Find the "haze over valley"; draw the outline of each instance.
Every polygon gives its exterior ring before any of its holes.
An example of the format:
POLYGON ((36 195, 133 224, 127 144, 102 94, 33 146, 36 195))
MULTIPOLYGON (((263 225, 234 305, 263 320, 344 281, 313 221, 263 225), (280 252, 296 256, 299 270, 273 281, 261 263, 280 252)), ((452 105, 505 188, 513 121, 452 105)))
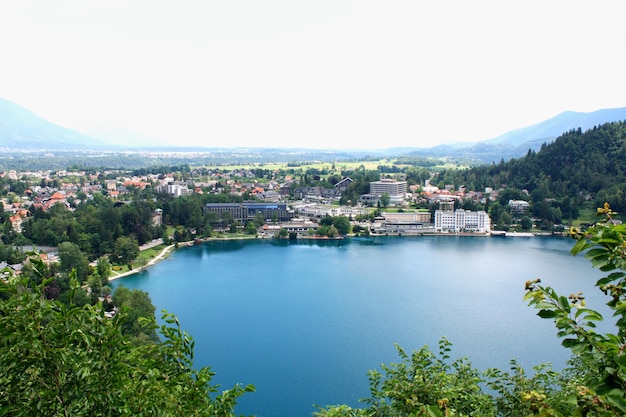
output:
POLYGON ((62 0, 53 3, 26 1, 0 3, 0 39, 11 40, 3 43, 3 64, 0 68, 0 96, 24 107, 47 120, 109 144, 150 146, 335 149, 431 148, 439 145, 482 141, 550 119, 566 111, 584 112, 625 107, 626 85, 623 81, 622 41, 626 38, 626 28, 622 24, 626 3, 616 0, 593 3, 578 1, 528 1, 514 6, 491 0, 468 3, 460 0, 444 3, 401 0, 387 2, 341 0, 307 3, 278 0, 231 2, 185 0, 182 4, 144 0, 111 2, 62 0))
MULTIPOLYGON (((180 146, 175 142, 168 145, 149 145, 129 138, 124 145, 96 139, 72 129, 49 122, 23 107, 0 97, 0 148, 9 154, 16 152, 33 155, 43 152, 53 155, 61 153, 71 154, 88 152, 96 156, 102 153, 130 152, 139 153, 186 153, 192 158, 209 153, 213 155, 215 163, 231 163, 235 161, 268 162, 307 160, 320 160, 325 161, 355 159, 366 157, 382 157, 415 156, 441 158, 463 164, 478 165, 521 157, 531 150, 539 150, 543 144, 550 143, 563 133, 580 127, 583 131, 608 122, 626 120, 626 108, 603 109, 588 113, 567 111, 539 123, 507 132, 499 136, 475 142, 466 142, 428 147, 404 147, 339 149, 335 148, 300 148, 297 141, 285 148, 274 148, 269 146, 239 147, 235 144, 216 147, 202 146, 180 146)), ((388 143, 394 144, 391 138, 388 143)))

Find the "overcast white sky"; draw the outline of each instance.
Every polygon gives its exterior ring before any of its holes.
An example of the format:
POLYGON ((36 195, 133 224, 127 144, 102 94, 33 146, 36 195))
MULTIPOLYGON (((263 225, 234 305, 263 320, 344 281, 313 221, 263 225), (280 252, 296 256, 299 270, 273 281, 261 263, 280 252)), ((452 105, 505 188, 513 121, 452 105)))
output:
POLYGON ((180 145, 339 148, 383 148, 395 146, 430 146, 442 143, 484 140, 549 118, 565 110, 584 111, 626 106, 626 1, 531 0, 517 1, 451 0, 447 1, 279 0, 0 0, 0 95, 55 123, 87 133, 98 131, 132 131, 160 142, 180 145))

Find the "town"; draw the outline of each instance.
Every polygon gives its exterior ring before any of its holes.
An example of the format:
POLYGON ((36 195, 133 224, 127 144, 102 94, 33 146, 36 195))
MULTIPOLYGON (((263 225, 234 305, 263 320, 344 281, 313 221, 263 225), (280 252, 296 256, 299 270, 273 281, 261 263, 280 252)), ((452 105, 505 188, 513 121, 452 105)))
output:
MULTIPOLYGON (((496 201, 498 193, 491 189, 475 191, 449 185, 442 189, 429 183, 411 185, 399 175, 369 182, 369 192, 360 195, 355 203, 340 204, 344 193, 354 182, 350 177, 345 177, 328 188, 320 185, 303 186, 290 175, 264 181, 252 170, 239 169, 228 172, 213 170, 136 175, 119 171, 90 172, 83 171, 27 172, 19 173, 15 171, 0 172, 0 180, 4 183, 2 201, 4 234, 21 233, 35 211, 47 212, 57 204, 72 212, 79 206, 99 195, 111 200, 115 205, 130 204, 140 195, 159 196, 173 199, 203 194, 228 196, 231 202, 207 202, 203 208, 203 213, 219 231, 234 231, 245 228, 247 223, 262 216, 263 222, 254 232, 263 237, 273 237, 283 230, 300 238, 315 235, 319 228, 321 218, 346 216, 357 233, 389 234, 462 233, 488 234, 491 230, 490 216, 483 210, 467 210, 460 208, 465 200, 484 205, 488 199, 496 201)), ((522 200, 510 200, 510 213, 520 215, 529 213, 529 202, 522 200)), ((163 225, 163 208, 155 207, 152 219, 155 225, 163 225)), ((189 230, 189 236, 197 237, 199 230, 189 230)), ((20 239, 17 243, 25 243, 25 239, 20 239)))
POLYGON ((338 239, 346 236, 446 234, 484 236, 506 234, 531 236, 530 202, 521 199, 498 202, 500 190, 487 187, 480 191, 450 184, 432 185, 433 174, 421 168, 417 176, 414 171, 385 173, 363 168, 339 171, 333 163, 321 168, 285 167, 270 169, 254 166, 229 169, 181 166, 133 170, 90 170, 84 169, 26 172, 11 170, 0 173, 2 242, 6 247, 0 255, 0 266, 20 271, 24 248, 43 250, 52 261, 57 259, 58 246, 65 242, 76 246, 91 263, 105 256, 117 269, 132 268, 135 261, 141 266, 150 261, 141 257, 136 247, 144 248, 161 243, 191 243, 210 238, 237 237, 338 239), (498 226, 493 223, 492 216, 498 216, 498 226))

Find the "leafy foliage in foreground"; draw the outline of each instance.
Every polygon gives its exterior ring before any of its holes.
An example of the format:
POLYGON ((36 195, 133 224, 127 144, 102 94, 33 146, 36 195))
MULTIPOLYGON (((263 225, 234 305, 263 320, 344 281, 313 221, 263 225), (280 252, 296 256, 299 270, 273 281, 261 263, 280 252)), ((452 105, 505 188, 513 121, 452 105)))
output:
POLYGON ((526 296, 530 304, 539 309, 538 316, 554 320, 559 336, 563 338, 562 345, 572 350, 579 360, 587 366, 586 378, 577 386, 577 415, 626 415, 626 271, 626 225, 613 222, 614 213, 608 203, 602 208, 598 210, 598 215, 606 215, 606 221, 600 222, 584 232, 573 228, 571 235, 578 240, 572 250, 573 254, 585 253, 594 267, 610 274, 597 281, 595 285, 610 298, 607 304, 616 320, 616 333, 601 334, 596 332, 596 322, 604 320, 600 313, 587 307, 583 293, 572 294, 567 297, 557 294, 552 288, 540 286, 538 279, 527 283, 528 292, 526 296))
POLYGON ((382 365, 383 374, 377 371, 370 371, 370 398, 361 400, 370 406, 362 409, 342 405, 320 408, 315 417, 373 417, 426 416, 430 417, 457 416, 501 416, 512 417, 535 416, 549 417, 578 416, 626 416, 626 226, 613 221, 614 213, 606 203, 597 213, 607 218, 584 232, 574 229, 569 233, 577 241, 571 251, 574 255, 582 253, 591 260, 593 266, 610 274, 596 282, 596 287, 609 297, 608 305, 616 319, 616 333, 602 334, 595 331, 597 322, 603 320, 601 314, 587 307, 583 293, 575 293, 567 297, 535 280, 526 282, 526 300, 537 309, 539 317, 553 320, 563 341, 562 345, 572 351, 572 357, 567 368, 561 373, 552 371, 547 364, 534 367, 532 375, 527 374, 515 361, 511 361, 511 373, 492 368, 481 374, 464 358, 449 363, 450 344, 445 339, 440 342, 440 352, 438 357, 425 347, 408 355, 402 348, 397 347, 401 360, 400 364, 382 365))
MULTIPOLYGON (((160 327, 163 342, 136 345, 122 334, 123 313, 112 319, 106 318, 101 306, 64 304, 44 297, 41 287, 29 288, 24 281, 10 278, 9 282, 0 282, 0 291, 3 295, 0 307, 0 416, 229 416, 233 416, 236 399, 245 392, 253 390, 252 386, 235 386, 216 395, 218 387, 210 384, 214 373, 207 367, 197 370, 192 368, 194 342, 186 332, 182 331, 177 320, 171 315, 164 315, 165 324, 160 327)), ((154 321, 146 320, 146 325, 156 327, 154 321)))

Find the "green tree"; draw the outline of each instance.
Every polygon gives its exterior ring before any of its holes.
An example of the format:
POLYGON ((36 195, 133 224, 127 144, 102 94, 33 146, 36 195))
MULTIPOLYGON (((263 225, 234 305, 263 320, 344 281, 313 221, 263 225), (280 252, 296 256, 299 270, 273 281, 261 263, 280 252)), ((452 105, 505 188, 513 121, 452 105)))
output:
POLYGON ((385 208, 389 206, 390 200, 390 195, 387 193, 382 193, 379 200, 383 208, 385 208))
POLYGON ((133 237, 124 236, 120 236, 115 242, 114 250, 113 254, 113 258, 117 263, 122 264, 127 264, 132 270, 132 264, 134 260, 138 257, 139 253, 139 246, 137 240, 133 237))
POLYGON ((523 216, 520 220, 520 225, 523 230, 530 230, 532 227, 532 223, 533 225, 531 218, 527 216, 523 216))
POLYGON ((244 230, 246 234, 252 235, 256 234, 257 230, 257 229, 256 225, 254 221, 248 221, 245 226, 244 230))
POLYGON ((253 220, 254 224, 257 228, 262 227, 265 223, 265 219, 264 215, 260 212, 257 212, 255 215, 253 220))
POLYGON ((319 223, 320 223, 321 226, 331 226, 333 223, 333 217, 327 214, 325 216, 321 218, 319 223))
POLYGON ((156 329, 142 325, 142 320, 153 318, 155 315, 155 308, 148 294, 144 291, 133 289, 129 289, 120 285, 113 295, 113 301, 114 305, 121 309, 125 310, 124 319, 121 325, 122 333, 133 337, 136 342, 141 343, 148 341, 157 341, 156 329))
POLYGON ((381 365, 382 372, 374 370, 369 372, 370 397, 363 400, 369 406, 364 409, 352 409, 345 406, 334 406, 325 408, 316 413, 316 417, 355 416, 378 416, 401 417, 408 416, 467 416, 472 415, 488 417, 495 416, 495 406, 489 395, 481 391, 481 384, 483 380, 479 371, 471 366, 466 357, 450 362, 451 343, 444 338, 439 342, 439 355, 433 354, 427 346, 408 354, 401 346, 395 345, 401 362, 388 365, 381 365))
POLYGON ((331 226, 321 225, 317 230, 315 233, 316 235, 321 236, 327 236, 331 226))
POLYGON ((109 277, 111 276, 112 268, 108 258, 106 257, 100 257, 97 262, 96 269, 97 273, 101 280, 103 285, 107 285, 109 282, 109 277))
POLYGON ((69 242, 63 242, 58 247, 58 254, 60 262, 60 270, 67 273, 75 269, 79 282, 83 282, 89 274, 89 263, 87 259, 76 244, 69 242))
POLYGON ((492 223, 497 224, 499 224, 504 210, 503 206, 497 201, 494 202, 490 204, 489 213, 492 223))
POLYGON ((337 229, 339 234, 342 235, 347 235, 350 231, 351 226, 348 218, 344 216, 337 216, 333 218, 332 225, 337 229))
MULTIPOLYGON (((66 305, 45 298, 41 287, 30 290, 27 282, 11 279, 8 283, 0 279, 0 293, 5 295, 0 301, 0 394, 0 409, 3 415, 14 417, 75 416, 137 416, 141 415, 234 417, 236 401, 244 392, 254 390, 252 386, 237 386, 218 392, 217 386, 210 384, 214 374, 208 367, 196 370, 192 367, 193 339, 182 330, 174 317, 165 314, 160 332, 164 341, 137 346, 131 343, 121 330, 125 312, 112 319, 107 319, 101 306, 84 306, 66 305)), ((146 325, 157 328, 153 318, 146 321, 146 325)))

